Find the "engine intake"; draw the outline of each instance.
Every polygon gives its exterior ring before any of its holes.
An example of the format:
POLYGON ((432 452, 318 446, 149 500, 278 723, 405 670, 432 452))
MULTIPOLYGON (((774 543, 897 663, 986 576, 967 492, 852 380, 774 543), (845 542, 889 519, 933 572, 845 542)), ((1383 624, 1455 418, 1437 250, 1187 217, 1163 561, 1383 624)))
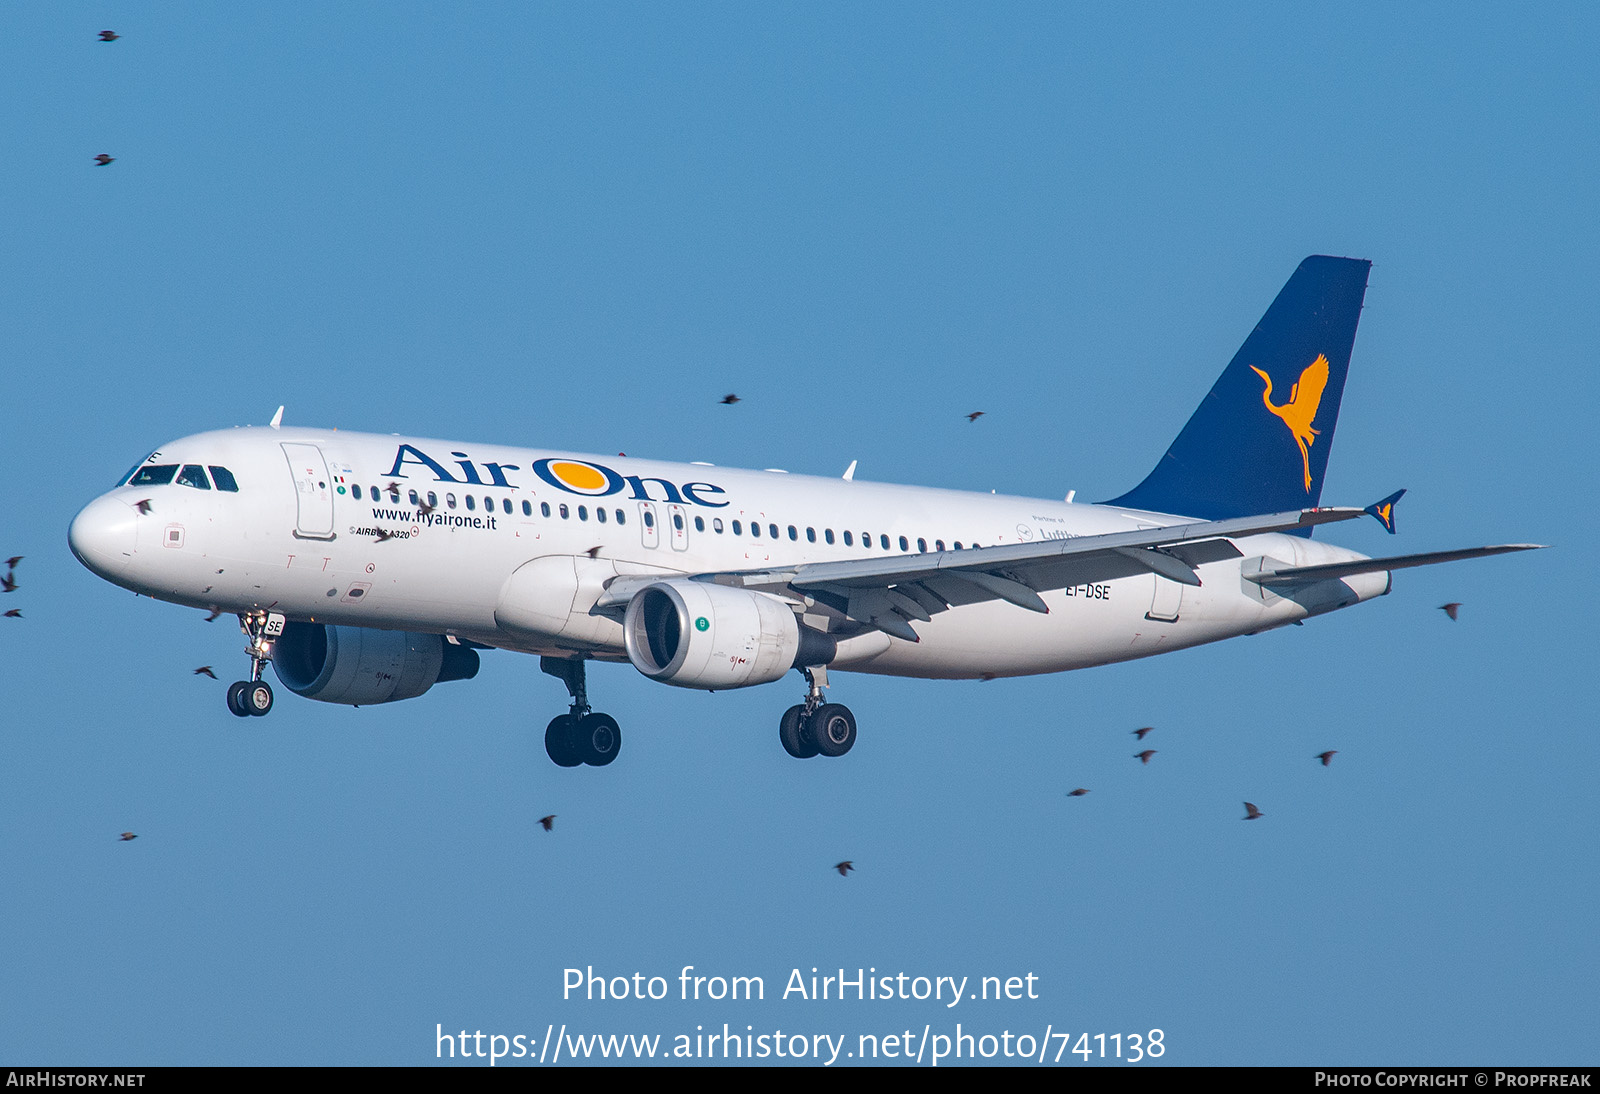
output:
POLYGON ((629 659, 640 672, 658 681, 687 688, 719 690, 750 686, 777 680, 793 667, 826 665, 836 655, 835 639, 801 626, 788 603, 764 593, 690 580, 670 580, 649 585, 630 599, 624 619, 624 637, 629 659))
POLYGON ((480 664, 476 650, 447 642, 442 636, 354 627, 290 622, 276 641, 272 663, 279 680, 292 691, 306 698, 333 703, 369 705, 421 696, 435 683, 475 677, 480 664))

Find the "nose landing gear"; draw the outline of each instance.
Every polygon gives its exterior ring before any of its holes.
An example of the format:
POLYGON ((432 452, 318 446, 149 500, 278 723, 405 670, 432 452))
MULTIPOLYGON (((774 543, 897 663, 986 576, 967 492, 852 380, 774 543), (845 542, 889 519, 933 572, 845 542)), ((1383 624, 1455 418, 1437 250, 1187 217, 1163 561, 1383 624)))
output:
POLYGON ((286 620, 282 614, 258 611, 239 614, 241 629, 250 640, 246 650, 252 663, 250 680, 233 683, 227 690, 227 704, 230 711, 238 717, 265 716, 273 707, 273 693, 271 687, 262 678, 265 666, 272 658, 273 646, 282 633, 286 620))

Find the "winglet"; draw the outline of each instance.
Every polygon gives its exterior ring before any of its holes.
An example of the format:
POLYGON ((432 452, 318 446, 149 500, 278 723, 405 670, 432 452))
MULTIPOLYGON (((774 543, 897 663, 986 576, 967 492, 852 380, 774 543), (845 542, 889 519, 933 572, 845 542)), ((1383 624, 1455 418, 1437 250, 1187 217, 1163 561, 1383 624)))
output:
POLYGON ((269 424, 272 429, 277 430, 280 428, 284 410, 284 406, 280 405, 269 424))
POLYGON ((1365 508, 1364 512, 1371 515, 1380 522, 1389 534, 1395 534, 1394 507, 1401 497, 1406 493, 1406 489, 1402 489, 1365 508))
POLYGON ((853 481, 853 477, 857 466, 858 460, 852 460, 849 466, 841 477, 846 481, 853 481))

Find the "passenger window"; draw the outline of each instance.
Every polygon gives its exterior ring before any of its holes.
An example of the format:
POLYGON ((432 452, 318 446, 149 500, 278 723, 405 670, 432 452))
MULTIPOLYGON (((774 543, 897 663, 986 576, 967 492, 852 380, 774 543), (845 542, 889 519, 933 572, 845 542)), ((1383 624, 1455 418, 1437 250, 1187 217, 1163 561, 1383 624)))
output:
POLYGON ((430 490, 427 494, 427 503, 430 508, 437 508, 438 503, 436 493, 430 490))
POLYGON ((588 511, 586 505, 578 505, 577 511, 580 521, 588 521, 588 511))
POLYGON ((713 529, 716 534, 723 534, 724 530, 724 526, 721 518, 714 518, 712 523, 713 529))
POLYGON ((953 545, 954 550, 958 551, 963 549, 962 543, 959 541, 955 541, 953 545))
POLYGON ((943 540, 935 540, 935 547, 938 552, 944 552, 946 548, 943 540))
POLYGON ((824 537, 826 544, 833 545, 835 541, 834 532, 830 527, 824 530, 824 537))
POLYGON ((541 515, 546 518, 551 517, 551 508, 548 502, 541 502, 540 507, 541 515))
POLYGON ((750 532, 753 538, 760 538, 761 534, 760 525, 753 521, 750 526, 750 532))
POLYGON ((697 532, 705 532, 705 523, 703 517, 697 515, 694 519, 695 528, 697 532))
POLYGON ((742 528, 740 520, 734 520, 731 525, 733 534, 737 536, 742 534, 742 528))
POLYGON ((654 514, 647 510, 644 514, 644 521, 646 528, 655 528, 654 514))
POLYGON ((509 515, 513 512, 511 500, 505 497, 502 501, 502 512, 509 515))
POLYGON ((474 496, 470 495, 465 495, 465 502, 466 508, 470 511, 475 511, 476 507, 476 500, 474 496))
POLYGON ((238 485, 230 471, 224 467, 214 466, 209 467, 216 490, 227 492, 238 492, 238 485))
POLYGON ((447 492, 446 496, 445 494, 447 507, 452 510, 456 508, 457 504, 454 494, 447 492))
POLYGON ((526 517, 531 517, 533 511, 531 503, 527 500, 523 500, 521 504, 523 515, 526 517))
POLYGON ((927 553, 927 544, 925 539, 919 536, 917 543, 918 553, 927 553))
POLYGON ((353 500, 362 500, 362 487, 358 484, 352 484, 351 489, 353 500))
POLYGON ((882 549, 886 550, 890 550, 890 542, 887 534, 880 534, 880 541, 882 549))
POLYGON ((616 523, 619 525, 625 525, 626 521, 625 511, 619 508, 615 510, 616 523))
POLYGON ((788 537, 792 541, 798 541, 798 535, 796 526, 790 525, 787 528, 788 537))
POLYGON ((597 507, 595 515, 596 519, 599 523, 606 523, 608 518, 607 515, 607 511, 602 507, 597 507))
POLYGON ((419 496, 416 490, 412 489, 408 493, 408 500, 411 505, 415 506, 420 504, 419 496))
POLYGON ((843 541, 845 546, 853 546, 853 539, 852 532, 848 530, 843 532, 843 541))
POLYGON ((817 540, 816 532, 814 528, 808 526, 806 530, 807 541, 814 544, 817 540))
POLYGON ((560 518, 564 520, 569 519, 569 509, 566 503, 561 503, 558 507, 558 511, 560 518))
POLYGON ((903 552, 909 552, 909 542, 907 537, 902 535, 898 539, 899 548, 903 552))
POLYGON ((768 526, 770 537, 775 540, 779 538, 779 532, 777 524, 769 524, 768 526))
POLYGON ((177 465, 158 465, 141 467, 129 480, 128 485, 134 486, 165 485, 171 483, 178 470, 177 465))
POLYGON ((679 531, 683 531, 685 527, 682 515, 677 513, 672 513, 672 522, 675 530, 679 531))

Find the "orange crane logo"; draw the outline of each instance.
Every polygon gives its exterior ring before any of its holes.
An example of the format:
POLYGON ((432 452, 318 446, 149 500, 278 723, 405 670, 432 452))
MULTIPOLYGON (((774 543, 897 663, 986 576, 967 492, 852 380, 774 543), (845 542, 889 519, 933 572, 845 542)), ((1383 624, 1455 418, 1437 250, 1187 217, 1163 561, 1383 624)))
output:
POLYGON ((1275 406, 1270 399, 1273 385, 1271 377, 1261 369, 1249 366, 1266 382, 1262 397, 1267 409, 1285 423, 1298 445, 1303 460, 1305 488, 1310 494, 1312 479, 1309 464, 1309 449, 1320 431, 1312 428, 1330 374, 1330 365, 1325 355, 1320 355, 1303 371, 1291 390, 1288 402, 1275 406))

